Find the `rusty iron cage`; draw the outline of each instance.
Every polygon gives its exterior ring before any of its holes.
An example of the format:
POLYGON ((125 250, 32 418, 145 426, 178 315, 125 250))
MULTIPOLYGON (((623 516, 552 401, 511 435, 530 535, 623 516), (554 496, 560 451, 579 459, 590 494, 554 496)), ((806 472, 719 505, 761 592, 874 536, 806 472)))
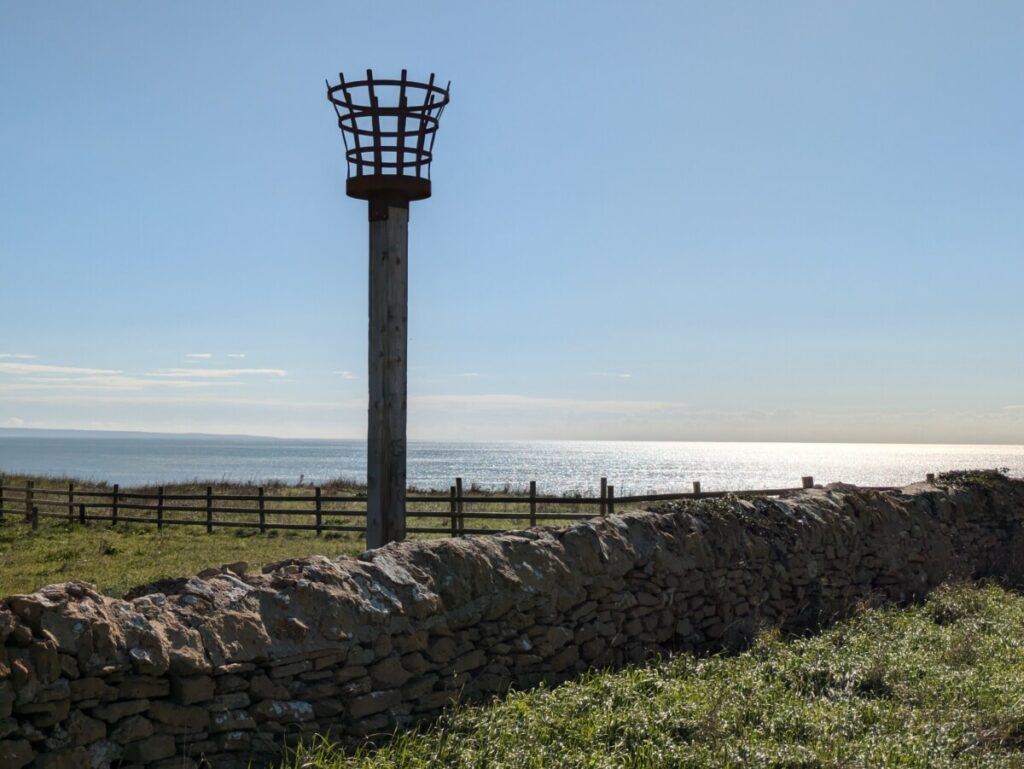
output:
POLYGON ((351 197, 368 200, 391 198, 406 202, 431 197, 430 171, 434 143, 441 115, 449 101, 450 82, 443 88, 436 84, 433 72, 426 83, 409 80, 405 69, 399 79, 375 79, 372 70, 367 69, 365 80, 349 81, 340 72, 338 85, 327 82, 327 95, 335 110, 345 146, 348 176, 346 193, 351 197))

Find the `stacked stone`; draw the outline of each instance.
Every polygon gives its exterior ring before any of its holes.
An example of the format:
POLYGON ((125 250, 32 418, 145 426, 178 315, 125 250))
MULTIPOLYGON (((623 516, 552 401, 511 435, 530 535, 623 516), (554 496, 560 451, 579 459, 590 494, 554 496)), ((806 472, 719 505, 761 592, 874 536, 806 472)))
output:
POLYGON ((354 558, 309 558, 282 563, 250 576, 241 563, 111 600, 84 583, 56 585, 0 603, 0 767, 62 769, 238 767, 271 762, 281 749, 317 734, 352 742, 436 717, 451 702, 481 700, 509 689, 563 681, 586 669, 641 661, 680 649, 701 650, 740 646, 763 626, 802 629, 847 614, 868 597, 908 602, 947 578, 1018 573, 1024 546, 1019 530, 1024 511, 1024 483, 993 477, 984 483, 951 487, 915 486, 896 493, 875 493, 844 486, 801 492, 782 499, 708 501, 595 520, 560 529, 458 539, 399 543, 354 558))

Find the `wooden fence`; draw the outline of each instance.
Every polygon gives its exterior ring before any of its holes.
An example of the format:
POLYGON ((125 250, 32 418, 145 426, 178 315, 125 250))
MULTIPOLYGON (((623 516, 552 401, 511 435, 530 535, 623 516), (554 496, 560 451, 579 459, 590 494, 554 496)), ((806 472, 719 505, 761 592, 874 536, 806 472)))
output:
MULTIPOLYGON (((90 522, 149 524, 161 529, 165 526, 205 526, 207 534, 218 528, 257 528, 262 532, 281 530, 324 532, 365 533, 366 495, 325 495, 320 487, 300 488, 296 494, 268 494, 259 486, 256 494, 217 493, 208 485, 203 493, 166 493, 161 486, 154 491, 123 490, 116 484, 108 489, 78 489, 73 482, 61 487, 42 487, 30 480, 20 485, 6 485, 0 477, 0 522, 10 513, 38 528, 39 518, 54 518, 84 525, 90 522)), ((702 491, 700 481, 693 482, 693 492, 616 496, 614 486, 601 477, 598 497, 539 496, 536 481, 530 481, 528 494, 465 492, 462 478, 458 478, 447 494, 408 494, 407 499, 407 533, 460 536, 577 520, 614 514, 619 506, 661 501, 723 497, 735 493, 774 496, 813 486, 813 477, 803 477, 801 487, 741 491, 702 491)))

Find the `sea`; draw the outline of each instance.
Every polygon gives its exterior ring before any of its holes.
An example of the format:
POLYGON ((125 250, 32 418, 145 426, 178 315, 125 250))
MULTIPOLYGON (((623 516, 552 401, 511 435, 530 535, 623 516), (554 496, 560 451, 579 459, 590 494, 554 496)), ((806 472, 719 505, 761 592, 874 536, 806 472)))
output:
MULTIPOLYGON (((1024 446, 992 445, 588 441, 520 441, 464 442, 410 441, 407 476, 410 487, 447 490, 459 476, 466 487, 522 489, 535 480, 540 494, 593 493, 604 475, 619 495, 687 491, 699 480, 703 491, 798 487, 803 476, 812 476, 816 483, 846 482, 861 485, 901 485, 925 479, 926 474, 952 470, 1001 468, 1016 477, 1024 477, 1024 446)), ((200 480, 214 481, 320 483, 337 478, 363 483, 366 477, 365 442, 354 440, 299 440, 244 437, 104 435, 100 433, 46 435, 27 430, 0 436, 0 473, 60 476, 132 486, 200 480)))

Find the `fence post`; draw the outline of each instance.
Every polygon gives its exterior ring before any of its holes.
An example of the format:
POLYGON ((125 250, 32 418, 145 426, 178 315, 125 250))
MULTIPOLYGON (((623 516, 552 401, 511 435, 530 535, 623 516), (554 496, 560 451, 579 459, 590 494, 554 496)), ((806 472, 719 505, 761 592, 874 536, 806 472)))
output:
POLYGON ((162 530, 163 526, 164 508, 164 487, 158 487, 157 496, 157 526, 158 530, 162 530))
POLYGON ((4 521, 4 477, 0 474, 0 521, 4 521))
POLYGON ((607 495, 608 515, 615 515, 615 489, 614 485, 607 485, 607 495))
POLYGON ((261 533, 265 533, 266 529, 265 503, 264 498, 264 487, 260 486, 258 489, 259 524, 261 533))
POLYGON ((935 481, 935 474, 933 473, 927 473, 926 476, 926 482, 930 483, 934 483, 935 481))
POLYGON ((809 489, 813 488, 814 484, 813 477, 811 476, 803 476, 802 479, 802 487, 805 489, 809 489))
POLYGON ((30 480, 26 480, 25 501, 25 520, 28 521, 31 519, 31 513, 34 494, 33 490, 34 486, 34 481, 30 480))
POLYGON ((530 527, 537 527, 537 504, 536 500, 537 492, 537 485, 535 480, 530 480, 530 527))
POLYGON ((34 531, 38 530, 39 520, 39 514, 38 507, 34 506, 31 511, 31 529, 34 531))
POLYGON ((457 497, 456 502, 456 509, 458 524, 458 535, 462 537, 465 527, 464 516, 463 493, 463 479, 460 477, 456 477, 456 493, 457 497))
POLYGON ((213 506, 212 487, 207 485, 206 490, 206 497, 205 501, 206 507, 206 528, 207 534, 213 534, 213 506))
POLYGON ((600 515, 604 518, 607 514, 607 492, 608 488, 607 477, 603 476, 600 479, 600 515))
POLYGON ((83 503, 79 503, 79 519, 80 525, 86 525, 86 505, 83 503))
POLYGON ((693 494, 698 498, 701 494, 701 481, 693 481, 693 494))
POLYGON ((457 517, 456 488, 454 485, 450 487, 450 498, 449 502, 451 525, 451 536, 456 537, 458 533, 457 522, 457 517))
POLYGON ((116 525, 118 521, 118 506, 119 484, 115 484, 113 485, 111 517, 112 525, 116 525))
POLYGON ((318 486, 315 489, 315 514, 316 536, 319 537, 322 533, 322 511, 321 488, 322 487, 318 486))

